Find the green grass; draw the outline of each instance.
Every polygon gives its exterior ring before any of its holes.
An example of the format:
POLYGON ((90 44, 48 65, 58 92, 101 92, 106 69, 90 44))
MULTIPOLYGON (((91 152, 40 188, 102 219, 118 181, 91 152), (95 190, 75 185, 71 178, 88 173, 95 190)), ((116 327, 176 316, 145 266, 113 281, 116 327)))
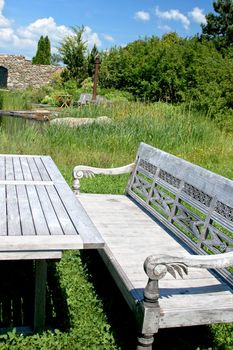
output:
POLYGON ((25 110, 30 109, 31 105, 28 102, 25 95, 20 92, 14 91, 0 90, 0 109, 5 110, 25 110))
MULTIPOLYGON (((72 185, 72 170, 75 165, 84 164, 101 167, 112 167, 121 166, 134 161, 138 145, 142 141, 186 159, 229 178, 233 178, 232 156, 233 152, 233 135, 220 129, 203 115, 194 114, 182 107, 176 107, 160 103, 153 104, 129 103, 115 103, 96 106, 92 105, 80 108, 62 110, 61 118, 66 116, 81 117, 96 117, 105 115, 111 118, 112 123, 100 125, 95 123, 72 129, 68 127, 37 123, 32 126, 18 119, 10 119, 8 123, 0 123, 0 153, 38 154, 51 155, 69 184, 72 185)), ((89 349, 117 349, 120 345, 121 349, 130 349, 128 340, 119 340, 115 329, 109 326, 115 322, 108 323, 102 305, 90 279, 90 270, 86 269, 79 254, 71 252, 66 254, 57 267, 63 289, 66 295, 71 323, 70 329, 66 331, 47 332, 29 337, 19 337, 11 333, 1 338, 0 349, 89 349)), ((109 177, 99 176, 93 179, 84 179, 81 184, 82 192, 111 193, 123 193, 127 180, 127 176, 109 177)), ((231 349, 222 344, 219 333, 215 331, 215 341, 220 340, 215 349, 231 349)), ((113 303, 110 290, 105 303, 113 303)), ((226 334, 233 332, 230 327, 226 334)), ((186 348, 180 345, 179 349, 186 348)))

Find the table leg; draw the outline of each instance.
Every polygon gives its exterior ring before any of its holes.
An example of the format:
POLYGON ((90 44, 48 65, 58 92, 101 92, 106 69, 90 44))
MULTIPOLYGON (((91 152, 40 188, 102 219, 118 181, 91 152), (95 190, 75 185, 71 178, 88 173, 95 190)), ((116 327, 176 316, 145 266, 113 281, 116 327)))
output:
POLYGON ((46 291, 47 269, 47 264, 46 260, 35 260, 35 292, 34 313, 34 330, 39 331, 43 330, 45 325, 45 317, 46 295, 46 291))

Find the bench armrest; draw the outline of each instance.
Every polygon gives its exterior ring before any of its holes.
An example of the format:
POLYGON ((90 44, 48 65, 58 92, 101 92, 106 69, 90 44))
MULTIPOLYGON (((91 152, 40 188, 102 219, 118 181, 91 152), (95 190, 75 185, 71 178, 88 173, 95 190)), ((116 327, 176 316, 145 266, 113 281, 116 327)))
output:
POLYGON ((80 179, 84 177, 89 178, 91 178, 98 174, 99 175, 118 175, 122 174, 131 173, 135 167, 135 163, 131 163, 131 164, 121 167, 115 168, 97 168, 89 166, 82 165, 76 166, 73 170, 73 176, 74 180, 72 188, 76 195, 80 193, 80 179))
POLYGON ((144 297, 146 301, 152 302, 156 302, 159 298, 159 294, 158 281, 164 277, 166 273, 170 273, 176 279, 176 272, 182 279, 184 274, 188 274, 188 267, 199 268, 224 268, 228 267, 233 266, 233 251, 231 252, 213 255, 191 255, 187 257, 161 256, 152 256, 147 257, 144 263, 144 269, 146 273, 149 278, 148 283, 144 291, 144 297))

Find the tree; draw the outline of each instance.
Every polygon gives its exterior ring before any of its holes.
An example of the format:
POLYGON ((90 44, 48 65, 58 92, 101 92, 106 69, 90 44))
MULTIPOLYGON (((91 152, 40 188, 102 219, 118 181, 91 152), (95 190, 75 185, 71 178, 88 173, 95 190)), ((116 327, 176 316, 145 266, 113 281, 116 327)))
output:
POLYGON ((49 64, 47 65, 51 64, 51 46, 50 41, 47 35, 44 39, 44 64, 49 64))
POLYGON ((50 41, 47 35, 46 37, 41 36, 38 42, 37 46, 37 50, 36 54, 32 59, 32 63, 35 64, 43 64, 47 65, 51 64, 51 48, 50 41))
POLYGON ((74 35, 69 35, 64 38, 59 49, 58 49, 61 56, 66 67, 62 74, 64 80, 75 79, 79 87, 82 81, 88 76, 87 71, 87 57, 86 59, 87 46, 86 42, 84 42, 82 38, 85 29, 82 25, 82 27, 72 27, 74 35))
POLYGON ((233 45, 233 0, 218 0, 213 2, 214 11, 216 12, 216 15, 212 13, 207 13, 206 18, 207 23, 202 25, 202 30, 203 34, 202 37, 211 40, 213 40, 215 44, 218 49, 227 48, 233 45))
POLYGON ((88 76, 92 78, 94 76, 95 68, 95 62, 96 56, 97 56, 99 52, 98 51, 96 44, 95 43, 91 51, 88 56, 88 76))

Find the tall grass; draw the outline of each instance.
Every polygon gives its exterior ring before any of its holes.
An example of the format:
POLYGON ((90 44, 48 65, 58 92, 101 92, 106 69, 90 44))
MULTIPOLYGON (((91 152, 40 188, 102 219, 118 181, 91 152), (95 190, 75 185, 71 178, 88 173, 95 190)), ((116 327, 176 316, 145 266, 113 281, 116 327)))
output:
POLYGON ((111 118, 111 124, 95 124, 73 128, 44 124, 38 124, 33 127, 18 127, 19 120, 12 120, 7 132, 6 127, 1 132, 0 152, 12 153, 37 153, 50 154, 61 168, 67 168, 71 172, 73 166, 82 163, 98 166, 118 166, 133 161, 140 142, 145 142, 207 168, 229 178, 233 177, 232 159, 233 143, 232 134, 220 130, 217 126, 202 115, 188 113, 182 108, 159 103, 150 105, 138 103, 120 103, 104 106, 95 106, 91 105, 83 108, 72 110, 67 109, 65 113, 73 112, 76 117, 106 115, 111 118))
POLYGON ((30 109, 31 106, 26 99, 25 95, 20 92, 21 91, 16 91, 0 90, 0 109, 5 110, 25 110, 30 109))

